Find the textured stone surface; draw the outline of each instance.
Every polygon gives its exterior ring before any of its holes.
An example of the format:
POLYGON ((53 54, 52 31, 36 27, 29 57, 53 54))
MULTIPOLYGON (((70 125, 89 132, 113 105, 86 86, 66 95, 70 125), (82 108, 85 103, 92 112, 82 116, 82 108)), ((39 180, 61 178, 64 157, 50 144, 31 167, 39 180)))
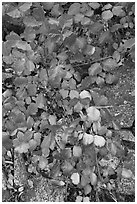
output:
POLYGON ((15 152, 14 161, 14 182, 18 187, 20 186, 24 186, 25 190, 23 197, 25 197, 22 199, 26 202, 59 202, 63 201, 65 188, 64 190, 62 187, 52 185, 49 179, 47 179, 41 176, 39 177, 35 176, 31 178, 32 182, 33 180, 34 186, 31 190, 28 184, 28 174, 26 170, 25 163, 21 154, 15 152))
POLYGON ((63 187, 54 186, 46 179, 42 177, 41 177, 39 181, 37 181, 37 185, 38 184, 36 188, 35 189, 35 196, 33 196, 30 200, 30 202, 62 202, 64 201, 64 197, 65 189, 61 188, 63 187))
POLYGON ((15 151, 14 154, 14 181, 15 185, 20 186, 25 186, 23 185, 27 184, 27 174, 25 166, 25 163, 23 159, 21 154, 20 154, 15 151))

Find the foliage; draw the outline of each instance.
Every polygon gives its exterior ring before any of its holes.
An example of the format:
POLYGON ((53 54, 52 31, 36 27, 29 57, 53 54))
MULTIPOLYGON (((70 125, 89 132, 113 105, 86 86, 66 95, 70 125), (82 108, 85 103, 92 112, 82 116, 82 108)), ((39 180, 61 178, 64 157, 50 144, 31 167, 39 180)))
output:
MULTIPOLYGON (((3 150, 4 155, 9 147, 22 154, 30 154, 30 158, 29 171, 36 174, 43 172, 48 172, 48 177, 52 179, 54 184, 61 186, 67 185, 67 178, 71 185, 77 185, 80 189, 84 189, 84 197, 79 196, 75 197, 77 202, 90 202, 89 195, 94 188, 97 192, 103 186, 104 182, 109 182, 109 176, 115 173, 120 162, 124 156, 124 151, 120 141, 117 142, 112 136, 112 132, 103 124, 102 116, 102 112, 108 104, 108 100, 106 96, 99 93, 94 87, 101 87, 115 84, 119 78, 113 73, 124 64, 125 56, 128 55, 130 60, 134 61, 135 57, 135 40, 134 35, 135 7, 134 3, 85 3, 87 2, 77 3, 50 2, 16 3, 11 2, 9 3, 3 3, 3 42, 2 46, 3 76, 3 150), (17 25, 24 30, 20 34, 17 25), (8 145, 12 140, 12 147, 8 145)), ((126 168, 121 168, 119 172, 119 177, 130 178, 134 175, 126 168)))

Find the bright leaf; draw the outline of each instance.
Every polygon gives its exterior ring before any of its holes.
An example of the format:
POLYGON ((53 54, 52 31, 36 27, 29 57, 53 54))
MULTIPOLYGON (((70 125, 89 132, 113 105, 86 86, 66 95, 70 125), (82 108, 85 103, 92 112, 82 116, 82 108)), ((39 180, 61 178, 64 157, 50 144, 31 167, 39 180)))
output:
POLYGON ((80 9, 80 3, 74 3, 69 7, 68 14, 69 15, 74 15, 78 13, 79 13, 80 9))
POLYGON ((94 121, 98 121, 100 118, 100 111, 94 107, 92 106, 86 109, 88 118, 88 120, 93 122, 94 121))
POLYGON ((92 172, 90 175, 90 181, 93 186, 95 186, 97 182, 97 178, 96 174, 92 172))
POLYGON ((104 137, 96 135, 94 137, 94 143, 96 146, 103 147, 104 146, 106 142, 104 138, 104 137))
POLYGON ((132 171, 129 169, 124 168, 122 169, 122 173, 121 173, 123 178, 126 178, 127 179, 132 177, 133 175, 132 171))
POLYGON ((48 164, 48 160, 44 157, 41 156, 39 162, 39 167, 40 169, 44 169, 47 165, 48 164))
POLYGON ((69 95, 71 99, 75 98, 79 98, 79 92, 75 90, 71 90, 69 94, 69 95))
POLYGON ((88 145, 92 143, 93 143, 94 139, 94 136, 90 134, 84 133, 83 138, 83 143, 84 145, 88 145))
POLYGON ((56 125, 56 116, 53 115, 49 115, 49 119, 48 117, 50 125, 56 125))
POLYGON ((107 21, 108 20, 109 20, 113 17, 113 13, 109 10, 102 12, 102 18, 107 21))
POLYGON ((90 201, 89 197, 83 197, 83 202, 90 202, 90 201))
POLYGON ((73 173, 71 176, 72 183, 76 185, 78 185, 80 181, 80 177, 78 173, 73 173))
POLYGON ((30 147, 28 143, 24 143, 23 141, 23 143, 16 147, 15 150, 16 151, 20 153, 26 153, 28 151, 29 147, 30 147))
POLYGON ((82 99, 89 98, 91 101, 91 95, 88 91, 84 90, 80 93, 80 98, 82 99))
POLYGON ((82 154, 82 150, 80 146, 74 146, 73 149, 73 155, 76 157, 80 157, 82 154))

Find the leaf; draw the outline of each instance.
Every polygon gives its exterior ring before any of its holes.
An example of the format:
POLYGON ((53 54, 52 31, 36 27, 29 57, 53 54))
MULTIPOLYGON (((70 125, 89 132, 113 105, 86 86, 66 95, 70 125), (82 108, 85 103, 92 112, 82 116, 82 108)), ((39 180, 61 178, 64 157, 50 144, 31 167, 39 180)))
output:
POLYGON ((26 27, 34 27, 42 25, 42 22, 38 21, 36 21, 36 19, 32 16, 25 16, 23 19, 23 23, 24 23, 26 27))
POLYGON ((39 162, 38 167, 39 165, 39 168, 43 170, 47 165, 48 163, 48 161, 46 157, 41 156, 39 162))
POLYGON ((62 61, 65 61, 68 57, 69 56, 65 53, 67 52, 63 52, 63 51, 57 55, 58 59, 62 61))
POLYGON ((75 90, 71 90, 69 94, 70 99, 79 98, 79 92, 75 90))
POLYGON ((103 11, 102 14, 102 18, 107 21, 111 19, 113 17, 113 13, 109 10, 105 11, 103 11))
POLYGON ((82 148, 79 146, 74 146, 73 149, 73 156, 76 157, 80 157, 82 154, 82 148))
POLYGON ((30 145, 29 150, 31 151, 35 150, 38 144, 36 140, 32 139, 29 141, 29 147, 30 145))
POLYGON ((75 24, 76 23, 81 22, 84 17, 85 16, 81 13, 77 13, 74 17, 75 24))
POLYGON ((114 70, 115 68, 119 66, 116 61, 115 59, 110 58, 106 60, 105 60, 102 62, 103 66, 103 70, 106 71, 114 70))
POLYGON ((102 126, 98 127, 98 134, 101 135, 105 135, 108 131, 107 127, 105 126, 102 126))
POLYGON ((49 154, 49 150, 51 142, 51 134, 47 135, 49 136, 45 136, 41 144, 42 152, 42 154, 45 156, 43 157, 47 157, 49 154))
POLYGON ((26 86, 28 81, 27 78, 28 77, 16 77, 14 81, 14 85, 17 87, 24 86, 26 86))
POLYGON ((70 48, 70 47, 74 45, 76 41, 76 37, 77 37, 74 33, 70 33, 70 35, 68 36, 64 34, 63 36, 64 38, 64 43, 63 41, 64 46, 66 46, 70 48))
POLYGON ((96 2, 92 2, 87 4, 89 5, 89 6, 94 9, 94 10, 99 8, 100 6, 100 4, 96 2))
POLYGON ((36 84, 32 83, 34 84, 30 83, 28 83, 27 89, 29 96, 35 96, 37 91, 37 87, 36 84))
POLYGON ((41 133, 37 132, 38 133, 34 133, 34 139, 37 143, 38 146, 41 142, 41 133))
POLYGON ((54 4, 54 2, 42 2, 42 4, 45 10, 51 10, 54 4))
POLYGON ((90 181, 93 186, 95 186, 97 183, 97 177, 95 173, 93 171, 90 175, 90 181))
POLYGON ((90 56, 94 54, 96 48, 95 47, 91 45, 87 45, 86 50, 85 48, 84 54, 89 55, 90 56))
POLYGON ((83 105, 78 101, 76 105, 74 107, 74 111, 79 113, 81 111, 83 107, 83 105))
POLYGON ((61 167, 61 169, 62 169, 64 174, 67 174, 71 172, 73 168, 72 164, 70 162, 66 161, 65 160, 61 167))
POLYGON ((133 174, 131 170, 129 169, 123 168, 122 171, 121 175, 123 176, 121 177, 128 179, 133 177, 133 174))
POLYGON ((15 46, 16 42, 17 41, 21 41, 21 37, 16 33, 12 31, 11 31, 9 35, 6 36, 6 40, 8 41, 4 42, 5 45, 14 46, 15 46), (13 43, 14 41, 14 45, 13 43))
POLYGON ((29 148, 30 147, 28 143, 24 143, 23 141, 23 143, 16 147, 15 146, 15 151, 19 152, 20 153, 27 153, 29 148))
POLYGON ((25 65, 26 61, 25 58, 22 58, 22 59, 15 61, 13 65, 12 64, 13 69, 17 72, 15 73, 18 73, 18 75, 22 75, 21 74, 25 69, 25 65))
POLYGON ((49 118, 48 118, 50 125, 56 125, 56 123, 57 117, 54 115, 49 115, 49 118))
POLYGON ((66 71, 64 69, 63 71, 64 65, 60 64, 56 66, 50 68, 49 73, 49 80, 53 81, 56 80, 60 82, 62 78, 66 75, 66 71))
POLYGON ((113 15, 115 15, 121 17, 125 16, 126 14, 124 10, 123 9, 122 10, 123 6, 114 6, 112 9, 113 15))
POLYGON ((112 40, 111 35, 109 29, 108 31, 104 31, 104 32, 100 34, 99 39, 99 43, 102 44, 106 43, 107 42, 112 40))
MULTIPOLYGON (((72 91, 72 89, 76 89, 76 80, 72 78, 69 80, 69 87, 72 91)), ((76 92, 75 91, 75 93, 76 93, 76 92)), ((77 93, 77 95, 78 95, 78 94, 77 93)))
POLYGON ((82 175, 81 178, 81 182, 80 183, 82 187, 84 187, 91 182, 90 181, 90 180, 88 175, 82 175))
POLYGON ((19 8, 20 11, 25 12, 30 9, 31 5, 32 7, 32 2, 26 2, 22 4, 19 8))
POLYGON ((15 46, 19 49, 23 50, 24 51, 28 51, 32 50, 30 45, 26 42, 24 41, 20 41, 18 40, 15 44, 15 46))
POLYGON ((45 86, 46 86, 48 81, 48 77, 47 70, 42 68, 39 72, 39 81, 45 86))
POLYGON ((96 146, 103 147, 105 145, 106 141, 104 138, 104 137, 96 135, 94 137, 94 143, 96 146))
POLYGON ((74 3, 69 7, 68 11, 68 15, 77 15, 75 14, 79 13, 80 9, 80 3, 74 3))
POLYGON ((13 18, 18 18, 22 17, 21 11, 19 11, 16 7, 15 9, 7 13, 7 15, 11 16, 13 18))
POLYGON ((67 98, 68 96, 69 91, 64 89, 60 89, 59 91, 63 99, 67 98))
POLYGON ((23 141, 26 142, 30 141, 30 140, 32 137, 33 136, 33 132, 29 130, 28 130, 24 132, 23 141))
POLYGON ((90 18, 86 17, 83 17, 83 18, 81 22, 82 25, 87 26, 85 25, 90 25, 91 22, 90 18))
POLYGON ((83 197, 83 202, 90 202, 90 201, 89 197, 83 197))
POLYGON ((82 196, 77 196, 76 199, 75 203, 76 202, 82 202, 83 197, 82 196))
POLYGON ((84 145, 88 145, 92 143, 93 143, 94 139, 94 136, 90 134, 84 133, 83 138, 83 143, 84 145))
POLYGON ((117 152, 117 146, 113 143, 111 143, 110 146, 110 150, 112 155, 115 156, 117 152))
POLYGON ((83 49, 85 47, 86 43, 86 42, 85 38, 79 37, 77 38, 76 39, 76 45, 80 48, 78 49, 83 49))
POLYGON ((35 115, 37 113, 38 109, 37 104, 35 103, 31 103, 28 107, 27 111, 29 115, 35 115))
POLYGON ((101 73, 102 69, 101 65, 99 64, 101 63, 95 63, 93 64, 92 64, 88 70, 89 75, 93 76, 98 74, 101 73))
POLYGON ((89 25, 89 30, 92 34, 96 34, 100 32, 103 28, 104 27, 102 23, 97 22, 93 23, 90 27, 89 25))
POLYGON ((112 7, 113 6, 109 3, 107 4, 106 4, 103 6, 102 11, 105 10, 111 9, 112 7))
POLYGON ((103 86, 105 82, 104 78, 103 78, 99 76, 98 76, 96 80, 97 85, 101 87, 102 86, 103 86))
POLYGON ((116 61, 118 63, 119 62, 121 57, 119 52, 116 50, 115 52, 114 50, 113 57, 116 61))
POLYGON ((59 2, 58 4, 56 4, 58 3, 54 4, 53 8, 52 6, 51 14, 54 16, 59 16, 62 12, 60 8, 59 2))
POLYGON ((118 77, 116 75, 108 73, 106 76, 105 80, 107 84, 112 84, 117 82, 118 81, 118 77))
POLYGON ((35 67, 34 63, 30 60, 27 60, 25 65, 27 69, 27 70, 31 72, 32 71, 34 71, 35 67))
POLYGON ((122 45, 125 49, 130 48, 132 48, 135 44, 135 38, 132 38, 128 40, 125 40, 124 45, 122 45))
POLYGON ((87 184, 84 188, 84 194, 86 195, 90 193, 91 193, 92 190, 91 185, 87 184))
POLYGON ((23 123, 25 120, 25 115, 21 112, 17 114, 15 119, 15 123, 23 123))
POLYGON ((45 96, 44 98, 43 93, 42 93, 38 94, 38 95, 36 99, 36 103, 38 108, 42 108, 41 109, 45 107, 45 96))
POLYGON ((80 181, 80 177, 78 173, 73 173, 71 176, 72 183, 75 185, 78 185, 80 181))
POLYGON ((35 18, 37 21, 44 21, 45 19, 45 14, 43 9, 44 8, 40 6, 36 8, 33 8, 33 13, 32 14, 35 18))
POLYGON ((96 78, 91 76, 87 76, 89 77, 86 77, 82 80, 81 85, 80 89, 81 87, 81 91, 82 90, 89 88, 92 84, 94 84, 96 80, 96 78))
POLYGON ((88 118, 88 120, 94 122, 94 121, 98 121, 100 118, 100 111, 94 107, 92 106, 86 109, 86 110, 88 118))
POLYGON ((80 93, 80 98, 82 99, 89 98, 91 101, 91 95, 88 91, 84 90, 80 93))

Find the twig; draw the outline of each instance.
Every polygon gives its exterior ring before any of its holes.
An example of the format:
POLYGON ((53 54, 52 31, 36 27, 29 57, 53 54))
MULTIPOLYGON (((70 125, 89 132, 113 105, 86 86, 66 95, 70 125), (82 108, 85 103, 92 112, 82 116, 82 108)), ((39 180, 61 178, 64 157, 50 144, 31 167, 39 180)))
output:
POLYGON ((114 58, 112 56, 109 56, 105 57, 92 61, 86 63, 73 65, 74 63, 71 64, 75 67, 87 65, 90 65, 94 63, 102 61, 109 58, 114 58))
POLYGON ((107 105, 109 106, 93 106, 96 108, 100 109, 107 108, 105 109, 109 108, 122 107, 126 106, 123 104, 116 106, 109 105, 111 106, 107 105))

